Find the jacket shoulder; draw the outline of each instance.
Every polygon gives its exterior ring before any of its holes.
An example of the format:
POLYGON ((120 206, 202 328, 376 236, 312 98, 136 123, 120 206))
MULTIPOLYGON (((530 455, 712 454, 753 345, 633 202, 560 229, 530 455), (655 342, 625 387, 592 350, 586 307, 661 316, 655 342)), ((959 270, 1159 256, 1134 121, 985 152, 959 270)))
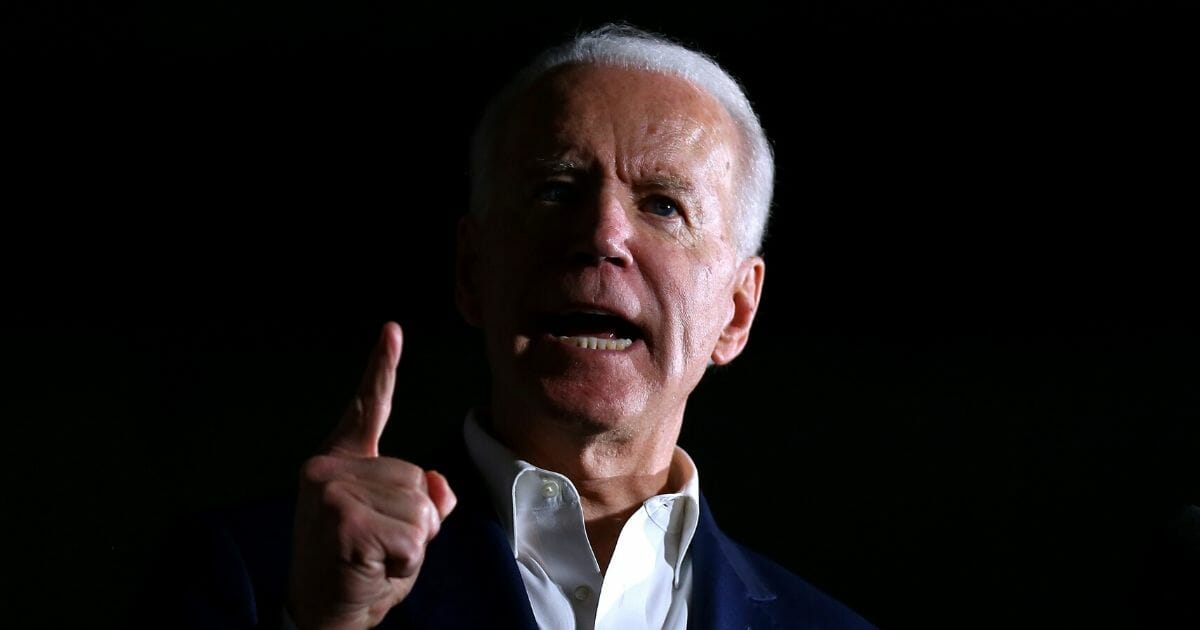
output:
POLYGON ((700 517, 692 548, 695 576, 693 598, 697 611, 702 617, 695 626, 699 628, 739 628, 760 626, 798 630, 854 630, 875 628, 869 622, 845 605, 778 563, 730 538, 717 526, 704 495, 700 498, 700 517))
POLYGON ((146 605, 137 612, 136 626, 146 628, 233 628, 280 627, 290 560, 292 522, 294 515, 294 497, 279 497, 235 507, 192 514, 180 518, 169 526, 158 547, 158 556, 147 573, 144 588, 146 605))
POLYGON ((774 594, 774 601, 770 602, 777 610, 776 619, 783 622, 781 627, 792 628, 850 629, 861 630, 876 628, 852 609, 773 560, 737 542, 727 539, 728 543, 734 546, 746 565, 743 570, 757 580, 764 589, 774 594))

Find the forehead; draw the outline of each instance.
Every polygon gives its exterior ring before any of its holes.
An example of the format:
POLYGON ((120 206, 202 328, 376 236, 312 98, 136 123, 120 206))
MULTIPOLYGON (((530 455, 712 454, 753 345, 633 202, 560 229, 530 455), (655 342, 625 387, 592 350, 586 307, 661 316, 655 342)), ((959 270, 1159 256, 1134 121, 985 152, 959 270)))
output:
POLYGON ((716 99, 685 79, 668 74, 593 64, 563 66, 551 71, 532 84, 515 103, 502 145, 510 151, 514 149, 557 155, 565 151, 617 151, 643 153, 666 159, 677 153, 691 154, 723 149, 736 154, 737 134, 731 117, 716 99))

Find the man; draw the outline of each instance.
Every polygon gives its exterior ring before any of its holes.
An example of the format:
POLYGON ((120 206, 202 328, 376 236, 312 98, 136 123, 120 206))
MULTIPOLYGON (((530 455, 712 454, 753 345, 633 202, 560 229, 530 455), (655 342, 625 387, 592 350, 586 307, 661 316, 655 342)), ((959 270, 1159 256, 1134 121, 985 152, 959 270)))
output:
POLYGON ((746 345, 763 286, 764 264, 758 253, 770 202, 773 172, 769 145, 739 86, 708 58, 689 50, 626 28, 604 28, 542 55, 496 98, 483 119, 473 146, 473 208, 460 224, 456 299, 466 321, 483 329, 493 377, 490 406, 469 414, 460 443, 431 470, 379 454, 378 443, 389 417, 402 331, 386 324, 356 398, 323 451, 303 468, 286 579, 268 548, 280 548, 280 536, 263 535, 262 515, 237 519, 213 538, 211 558, 231 558, 196 589, 221 588, 192 600, 189 619, 228 625, 293 625, 299 628, 423 627, 616 628, 870 627, 861 618, 778 566, 728 540, 717 528, 700 493, 696 465, 676 444, 689 395, 710 365, 732 362, 746 345))

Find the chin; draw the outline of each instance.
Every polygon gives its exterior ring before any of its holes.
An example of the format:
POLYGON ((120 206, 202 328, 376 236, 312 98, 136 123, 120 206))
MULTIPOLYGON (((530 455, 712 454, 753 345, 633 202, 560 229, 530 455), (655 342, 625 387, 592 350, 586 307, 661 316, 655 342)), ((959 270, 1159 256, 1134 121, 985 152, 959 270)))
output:
POLYGON ((602 386, 594 382, 581 382, 558 378, 542 379, 539 395, 541 407, 551 416, 577 427, 582 431, 593 434, 606 433, 627 428, 631 422, 644 415, 647 408, 648 397, 644 389, 616 386, 610 383, 602 386))

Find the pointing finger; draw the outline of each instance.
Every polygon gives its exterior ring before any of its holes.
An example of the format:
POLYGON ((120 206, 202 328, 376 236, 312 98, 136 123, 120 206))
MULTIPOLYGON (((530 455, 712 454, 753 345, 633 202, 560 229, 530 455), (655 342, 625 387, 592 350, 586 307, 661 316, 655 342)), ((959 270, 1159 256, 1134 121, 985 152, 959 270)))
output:
POLYGON ((358 390, 341 421, 327 442, 327 449, 330 453, 363 457, 377 457, 380 438, 390 415, 397 366, 400 358, 403 338, 400 326, 394 322, 387 322, 371 355, 358 390))

